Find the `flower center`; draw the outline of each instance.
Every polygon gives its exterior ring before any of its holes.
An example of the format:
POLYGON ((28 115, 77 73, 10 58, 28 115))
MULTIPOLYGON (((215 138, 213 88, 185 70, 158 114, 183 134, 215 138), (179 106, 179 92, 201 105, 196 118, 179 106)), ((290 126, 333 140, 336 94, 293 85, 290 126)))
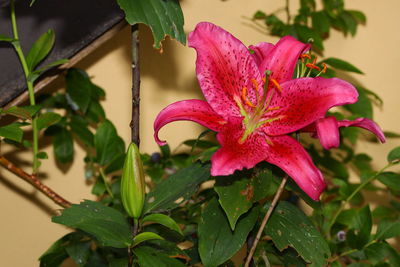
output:
POLYGON ((245 130, 239 142, 242 145, 250 135, 257 129, 265 124, 279 119, 279 117, 276 118, 262 119, 267 112, 279 109, 281 107, 270 107, 271 101, 275 93, 275 91, 282 92, 282 89, 278 82, 274 79, 270 78, 271 71, 266 71, 264 79, 263 93, 261 98, 259 92, 259 85, 256 79, 251 79, 252 84, 255 92, 255 103, 251 102, 248 97, 247 87, 243 87, 241 94, 241 99, 235 98, 235 100, 240 110, 241 115, 244 116, 243 123, 245 130), (268 84, 271 83, 271 86, 268 84))

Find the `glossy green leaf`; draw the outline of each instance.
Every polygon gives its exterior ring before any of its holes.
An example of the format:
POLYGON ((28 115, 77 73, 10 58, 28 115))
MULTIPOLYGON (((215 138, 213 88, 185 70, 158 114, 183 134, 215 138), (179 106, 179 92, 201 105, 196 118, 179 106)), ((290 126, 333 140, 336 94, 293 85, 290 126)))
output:
POLYGON ((87 73, 82 70, 78 69, 69 69, 66 78, 66 86, 67 98, 72 109, 75 110, 80 110, 85 114, 89 106, 91 100, 91 96, 92 84, 89 77, 88 77, 87 73))
POLYGON ((375 237, 375 239, 380 240, 385 240, 396 236, 400 236, 400 220, 391 221, 389 220, 383 220, 379 222, 377 230, 375 237))
POLYGON ((89 256, 91 252, 91 242, 89 241, 87 242, 78 242, 69 244, 65 249, 68 254, 74 261, 79 267, 83 267, 87 263, 89 256))
POLYGON ((17 142, 21 142, 23 137, 23 131, 20 127, 22 126, 18 123, 13 123, 0 127, 0 136, 4 137, 17 142))
POLYGON ((132 247, 136 246, 145 241, 149 240, 160 239, 162 240, 163 238, 157 234, 152 232, 143 232, 134 237, 132 247))
POLYGON ((133 251, 133 252, 137 258, 138 265, 141 267, 182 267, 187 266, 178 260, 173 258, 172 258, 160 251, 151 247, 143 246, 139 246, 141 247, 136 247, 133 251))
POLYGON ((15 39, 2 34, 0 34, 0 41, 11 42, 15 41, 13 40, 15 39))
POLYGON ((48 31, 41 35, 35 42, 30 49, 26 57, 26 61, 28 66, 28 69, 31 71, 47 56, 53 47, 54 46, 55 36, 53 30, 48 30, 48 31))
POLYGON ((27 120, 32 118, 29 112, 25 109, 21 107, 15 106, 13 106, 8 109, 4 110, 0 110, 0 114, 5 114, 12 115, 12 116, 27 120))
POLYGON ((400 191, 400 174, 392 172, 384 172, 380 174, 379 174, 377 178, 379 181, 391 189, 398 191, 400 191))
POLYGON ((39 131, 43 129, 47 128, 52 125, 60 121, 62 117, 58 114, 53 112, 45 112, 47 113, 40 114, 37 119, 37 127, 39 131))
POLYGON ((177 172, 161 182, 156 186, 154 190, 147 194, 143 214, 153 210, 164 210, 171 209, 178 206, 179 204, 188 199, 197 191, 199 185, 210 178, 210 165, 203 165, 199 163, 194 163, 194 164, 186 168, 177 171, 177 172))
POLYGON ((101 124, 98 128, 94 137, 94 142, 96 150, 96 162, 103 166, 108 164, 112 162, 116 158, 125 153, 125 145, 121 137, 119 137, 116 130, 114 125, 110 121, 106 121, 101 124))
POLYGON ((254 208, 247 214, 241 218, 238 221, 234 231, 232 231, 224 212, 215 198, 209 202, 207 207, 204 210, 202 214, 202 218, 198 226, 199 243, 198 245, 200 256, 205 267, 215 267, 223 263, 229 259, 242 247, 245 242, 249 232, 251 231, 258 217, 259 210, 258 208, 254 208))
POLYGON ((67 130, 63 128, 53 136, 53 140, 54 152, 56 159, 61 163, 65 164, 71 162, 73 159, 74 154, 74 150, 73 141, 71 133, 67 130))
POLYGON ((323 62, 332 67, 336 69, 362 74, 364 73, 359 69, 350 63, 346 61, 336 58, 331 57, 324 60, 321 63, 323 62))
POLYGON ((18 107, 21 108, 27 111, 30 115, 32 117, 37 114, 38 111, 42 108, 41 105, 30 105, 28 106, 22 106, 18 107))
POLYGON ((79 139, 81 141, 86 145, 90 147, 94 147, 94 137, 93 133, 89 130, 87 121, 82 117, 75 115, 72 116, 69 124, 71 128, 71 132, 75 134, 79 139))
POLYGON ((118 3, 124 11, 126 15, 126 20, 132 25, 139 23, 143 23, 147 25, 152 29, 154 40, 154 44, 155 48, 161 48, 161 41, 168 35, 177 40, 183 44, 186 44, 186 36, 183 27, 184 19, 180 5, 178 0, 169 0, 165 1, 155 0, 117 0, 118 3))
POLYGON ((145 216, 142 220, 142 222, 151 222, 160 224, 183 235, 183 234, 180 228, 176 222, 170 217, 166 215, 162 214, 152 214, 145 216))
POLYGON ((60 216, 54 216, 52 219, 53 222, 65 225, 69 227, 76 228, 86 232, 96 237, 100 245, 105 246, 110 246, 118 248, 126 248, 132 244, 132 240, 131 236, 130 227, 124 215, 115 209, 101 205, 101 203, 87 200, 78 204, 74 204, 69 208, 65 209, 60 216))
POLYGON ((388 162, 399 162, 400 160, 400 147, 395 147, 397 148, 392 149, 389 153, 387 157, 388 162))
POLYGON ((217 193, 219 197, 219 201, 227 216, 232 230, 235 230, 235 225, 240 216, 248 211, 252 207, 253 203, 263 198, 273 194, 277 188, 277 180, 273 175, 271 171, 266 171, 250 179, 244 178, 248 176, 245 173, 241 178, 240 174, 232 177, 217 177, 214 189, 217 193))
MULTIPOLYGON (((285 201, 281 201, 277 206, 271 216, 266 226, 264 231, 272 240, 278 249, 282 251, 289 246, 294 248, 304 260, 317 266, 323 266, 330 253, 328 245, 322 235, 315 227, 306 215, 297 207, 285 201)), ((269 208, 269 203, 264 208, 265 211, 269 208)))

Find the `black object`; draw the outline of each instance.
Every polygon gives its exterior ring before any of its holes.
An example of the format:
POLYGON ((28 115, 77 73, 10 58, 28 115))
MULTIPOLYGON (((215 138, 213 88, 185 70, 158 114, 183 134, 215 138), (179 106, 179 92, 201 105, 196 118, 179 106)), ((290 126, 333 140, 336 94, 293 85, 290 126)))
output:
MULTIPOLYGON (((56 36, 55 46, 50 54, 41 65, 49 63, 62 58, 70 58, 93 41, 106 32, 123 19, 124 15, 115 0, 36 0, 35 4, 30 8, 29 5, 31 0, 20 0, 15 2, 16 8, 16 15, 21 44, 25 55, 31 46, 38 37, 49 29, 53 29, 56 36)), ((19 95, 26 89, 23 71, 17 56, 11 45, 5 42, 0 42, 0 107, 5 105, 19 95)), ((0 0, 0 34, 12 37, 12 30, 9 7, 9 0, 0 0)))

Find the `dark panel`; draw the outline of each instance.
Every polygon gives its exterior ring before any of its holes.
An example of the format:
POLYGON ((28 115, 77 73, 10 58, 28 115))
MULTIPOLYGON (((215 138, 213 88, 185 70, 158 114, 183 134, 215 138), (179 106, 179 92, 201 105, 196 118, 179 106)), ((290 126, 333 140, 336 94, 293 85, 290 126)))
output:
MULTIPOLYGON (((39 36, 49 29, 54 29, 56 36, 55 46, 48 58, 41 65, 63 58, 70 58, 83 48, 100 36, 113 26, 123 19, 123 14, 115 0, 37 0, 33 7, 29 7, 30 0, 20 0, 16 2, 16 13, 22 47, 26 55, 28 49, 39 36)), ((0 41, 0 107, 5 105, 25 90, 23 74, 21 67, 16 54, 9 44, 0 41)), ((11 25, 8 4, 10 0, 0 0, 0 33, 11 36, 11 25)))

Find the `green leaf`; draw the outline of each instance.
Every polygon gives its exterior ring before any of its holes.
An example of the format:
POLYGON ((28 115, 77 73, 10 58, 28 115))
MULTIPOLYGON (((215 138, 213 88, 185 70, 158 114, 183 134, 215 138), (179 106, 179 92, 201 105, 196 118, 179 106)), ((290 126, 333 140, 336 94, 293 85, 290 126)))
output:
POLYGON ((379 181, 391 189, 398 191, 400 191, 400 174, 392 172, 384 172, 380 174, 379 174, 377 178, 379 181))
POLYGON ((60 121, 62 117, 58 114, 53 112, 47 112, 38 116, 37 121, 37 127, 39 131, 52 125, 60 121))
POLYGON ((16 117, 27 120, 32 118, 29 112, 25 109, 21 107, 13 106, 6 110, 1 110, 0 113, 11 115, 15 117, 16 117))
POLYGON ((297 24, 295 24, 294 27, 295 32, 298 35, 293 37, 298 37, 299 40, 305 43, 309 42, 311 38, 313 41, 312 45, 317 49, 323 51, 324 49, 322 40, 319 34, 315 31, 303 25, 297 24))
POLYGON ((30 49, 27 55, 26 59, 28 67, 29 70, 32 71, 49 53, 53 47, 54 46, 55 36, 53 30, 48 30, 48 31, 41 35, 35 42, 30 49))
POLYGON ((331 57, 326 59, 319 63, 325 62, 323 63, 325 63, 336 69, 352 72, 358 73, 360 74, 364 74, 363 72, 356 67, 350 63, 346 61, 336 58, 331 57))
POLYGON ((21 142, 23 137, 23 130, 19 127, 21 127, 21 124, 17 123, 13 123, 0 127, 0 136, 10 139, 17 142, 21 142))
POLYGON ((240 216, 248 211, 252 207, 253 203, 263 198, 273 194, 277 188, 276 180, 271 171, 266 171, 250 179, 242 178, 247 174, 227 177, 217 177, 214 189, 217 193, 219 197, 219 201, 227 216, 232 230, 235 230, 235 225, 240 216))
POLYGON ((56 159, 61 163, 65 164, 70 162, 73 160, 74 152, 73 141, 72 136, 70 132, 64 128, 63 128, 53 136, 53 140, 54 152, 56 159))
POLYGON ((365 248, 364 251, 367 258, 374 266, 380 266, 377 264, 388 261, 391 263, 389 266, 400 266, 400 256, 398 252, 388 244, 383 242, 381 243, 375 243, 365 248))
MULTIPOLYGON (((304 260, 317 266, 323 266, 330 253, 328 245, 323 237, 304 213, 295 206, 282 200, 277 206, 271 216, 264 230, 265 234, 271 237, 273 242, 281 252, 289 246, 294 248, 304 260)), ((268 203, 264 208, 265 211, 270 207, 268 203)))
POLYGON ((347 10, 347 12, 351 15, 360 23, 361 23, 365 24, 367 19, 364 13, 358 10, 347 10))
POLYGON ((390 151, 387 157, 387 159, 389 163, 398 162, 400 159, 400 146, 398 147, 397 147, 390 151))
POLYGON ((92 84, 89 77, 88 77, 87 73, 80 69, 69 69, 66 78, 66 86, 67 98, 72 109, 75 110, 80 110, 85 114, 89 106, 91 100, 91 96, 92 84))
POLYGON ((171 218, 169 216, 162 214, 152 214, 145 216, 142 220, 142 222, 152 222, 160 224, 165 226, 183 235, 183 234, 177 223, 171 218))
POLYGON ((231 230, 229 223, 224 213, 217 200, 214 198, 209 203, 202 213, 202 219, 198 226, 199 244, 199 250, 200 256, 205 267, 216 267, 232 257, 243 245, 249 233, 255 225, 259 212, 259 208, 253 208, 247 215, 242 217, 238 222, 234 231, 231 230))
POLYGON ((27 106, 20 106, 19 108, 26 110, 30 115, 32 117, 41 109, 41 105, 31 105, 27 106))
POLYGON ((134 247, 145 241, 150 240, 159 239, 163 240, 163 238, 157 234, 152 232, 143 232, 134 237, 132 246, 134 247))
POLYGON ((396 236, 400 236, 400 220, 392 221, 387 220, 383 220, 378 224, 378 228, 375 237, 375 239, 380 240, 385 240, 396 236))
POLYGON ((146 197, 143 214, 155 210, 164 210, 171 209, 178 206, 182 202, 190 198, 197 190, 199 185, 203 182, 209 179, 210 175, 209 165, 203 165, 199 163, 194 163, 194 164, 186 168, 180 170, 158 184, 153 191, 150 192, 146 197))
POLYGON ((155 43, 154 44, 155 48, 159 49, 161 46, 161 41, 168 35, 177 40, 183 44, 186 44, 186 38, 183 27, 184 19, 180 5, 178 0, 170 0, 166 1, 154 0, 117 0, 118 3, 124 11, 126 15, 126 20, 132 25, 139 23, 143 23, 149 26, 152 30, 155 43))
POLYGON ((347 110, 351 111, 355 116, 360 117, 364 117, 372 119, 373 117, 373 106, 371 101, 364 89, 360 87, 356 87, 359 94, 358 100, 357 102, 353 104, 349 104, 344 106, 347 110))
POLYGON ((130 227, 124 215, 115 209, 101 205, 101 203, 88 200, 86 200, 79 204, 74 204, 69 208, 65 209, 60 216, 56 216, 52 217, 52 221, 70 227, 79 229, 95 236, 101 246, 110 246, 118 248, 127 248, 132 244, 132 240, 130 231, 130 227))
POLYGON ((176 259, 172 258, 165 254, 151 247, 143 246, 139 246, 141 247, 136 247, 133 251, 133 252, 137 258, 138 263, 140 267, 182 267, 187 266, 183 264, 183 263, 176 259))
POLYGON ((99 126, 94 137, 94 142, 96 150, 96 162, 103 166, 108 164, 112 162, 116 158, 125 153, 125 146, 124 142, 121 137, 119 137, 116 130, 114 126, 111 122, 107 120, 99 126))
POLYGON ((61 59, 60 59, 52 62, 48 64, 42 69, 39 71, 44 71, 52 67, 58 66, 66 63, 69 62, 69 59, 63 59, 65 58, 61 59))
POLYGON ((319 32, 320 33, 328 33, 330 28, 330 25, 329 18, 324 11, 320 11, 316 12, 313 12, 311 16, 312 20, 312 28, 319 32))
POLYGON ((11 42, 13 42, 15 39, 2 34, 0 34, 0 41, 11 42))
POLYGON ((79 267, 84 267, 89 257, 91 250, 91 243, 90 241, 88 242, 84 242, 72 243, 68 245, 65 249, 68 254, 74 261, 79 267))
POLYGON ((37 158, 42 159, 48 159, 48 156, 46 152, 42 151, 38 153, 37 154, 37 158))
POLYGON ((366 206, 365 206, 359 210, 357 212, 353 218, 353 220, 351 228, 355 229, 356 231, 352 232, 354 231, 348 233, 348 238, 349 245, 353 248, 362 249, 364 245, 368 243, 370 239, 371 232, 372 226, 372 217, 371 212, 368 205, 366 206))
POLYGON ((65 244, 69 242, 70 237, 76 234, 77 233, 69 233, 61 238, 51 245, 49 249, 46 252, 41 255, 39 259, 40 263, 40 267, 53 267, 60 266, 61 263, 67 258, 68 258, 68 255, 65 249, 65 244))
POLYGON ((75 115, 73 115, 69 124, 71 128, 72 133, 74 133, 79 139, 81 141, 86 145, 90 147, 94 147, 94 136, 92 132, 88 129, 88 125, 87 121, 83 118, 79 116, 75 115))

